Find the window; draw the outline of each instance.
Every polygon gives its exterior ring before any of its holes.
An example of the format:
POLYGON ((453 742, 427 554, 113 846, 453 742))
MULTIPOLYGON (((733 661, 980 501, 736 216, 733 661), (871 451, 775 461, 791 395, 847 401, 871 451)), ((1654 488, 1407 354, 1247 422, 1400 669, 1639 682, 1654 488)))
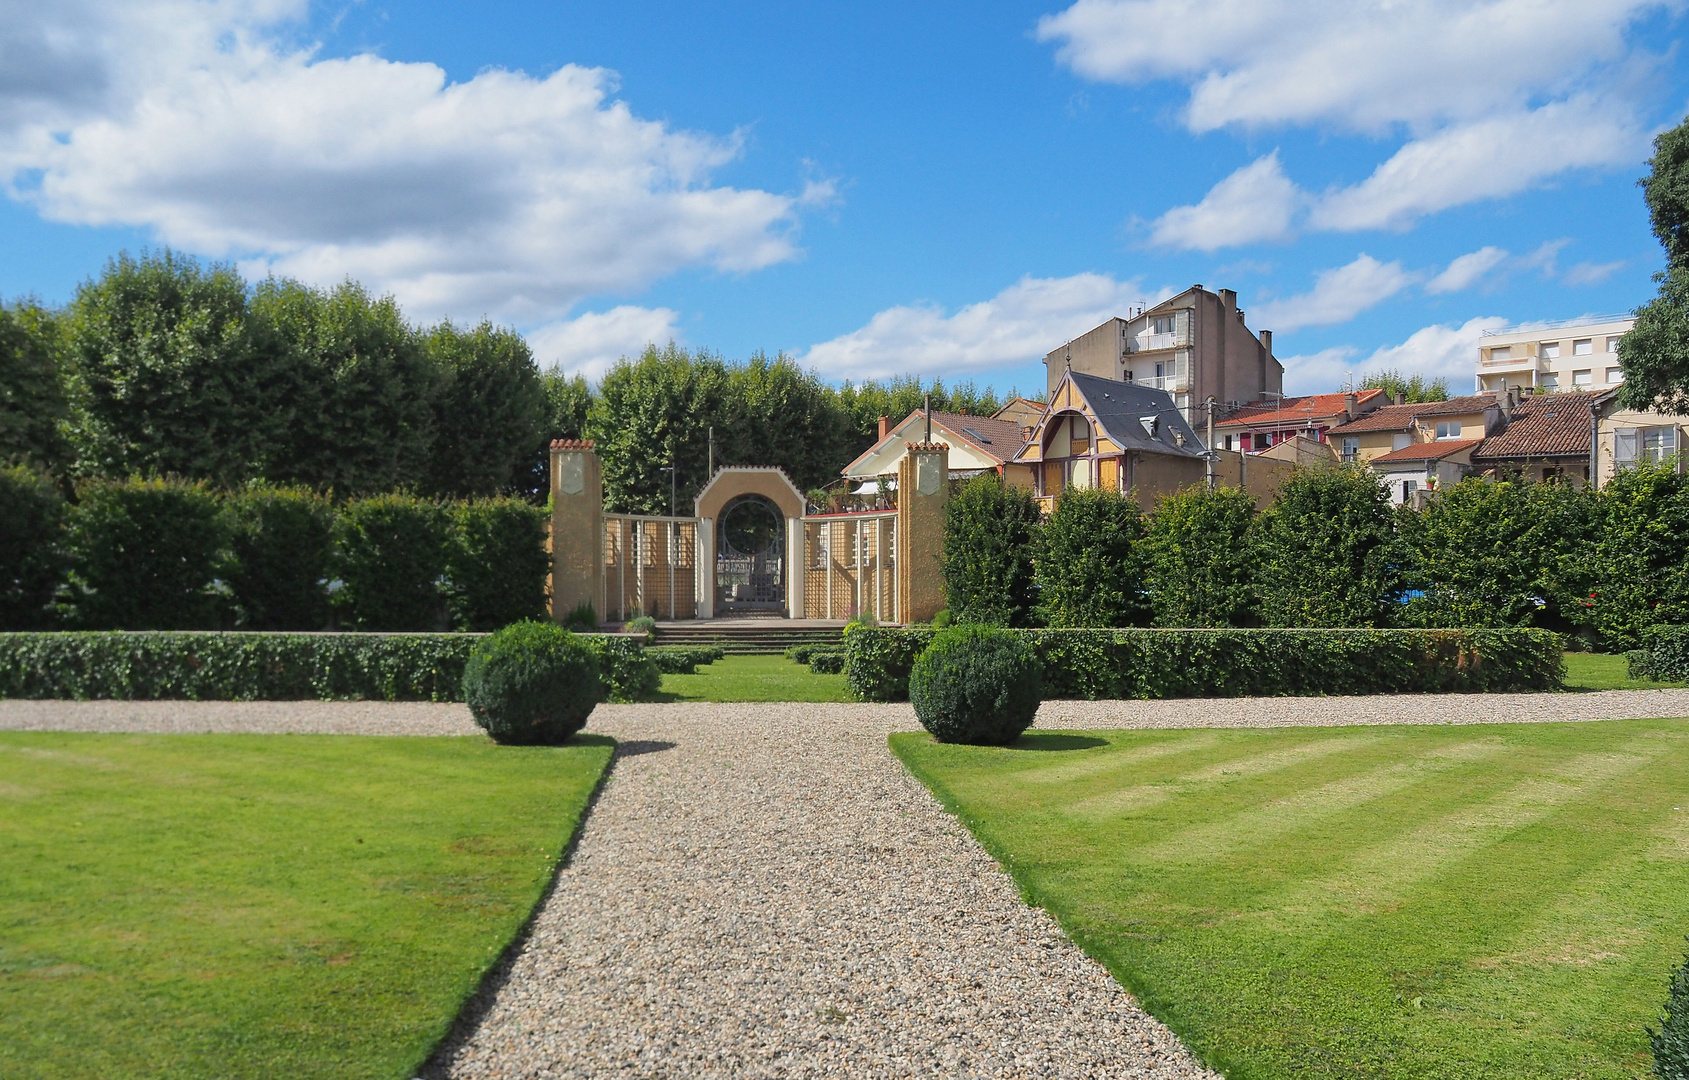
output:
POLYGON ((1411 501, 1412 495, 1417 489, 1417 482, 1413 480, 1405 480, 1401 482, 1402 492, 1402 502, 1405 503, 1411 501))
POLYGON ((1577 370, 1573 372, 1573 383, 1574 387, 1587 387, 1592 385, 1592 372, 1589 370, 1577 370))
POLYGON ((1403 432, 1394 434, 1392 438, 1392 450, 1399 450, 1404 449, 1410 445, 1412 441, 1412 437, 1410 433, 1403 432))
POLYGON ((1560 343, 1556 342, 1543 342, 1540 346, 1540 350, 1539 354, 1542 358, 1553 359, 1560 357, 1560 343))
POLYGON ((1573 341, 1573 355, 1591 355, 1593 343, 1592 339, 1582 339, 1573 341))
POLYGON ((1253 448, 1257 451, 1268 449, 1271 444, 1271 438, 1269 434, 1259 433, 1253 436, 1253 448))
POLYGON ((1150 332, 1157 335, 1162 334, 1171 334, 1175 332, 1175 316, 1170 316, 1152 318, 1150 332))
POLYGON ((1606 369, 1606 383, 1611 384, 1623 383, 1624 379, 1622 369, 1617 367, 1610 367, 1606 369))
POLYGON ((1657 463, 1670 459, 1677 453, 1677 428, 1673 426, 1644 428, 1640 430, 1640 455, 1642 460, 1657 463))
POLYGON ((1489 356, 1490 360, 1498 362, 1511 359, 1511 346, 1503 346, 1490 349, 1489 356))
POLYGON ((1438 422, 1436 426, 1436 436, 1437 440, 1460 439, 1462 431, 1462 424, 1459 420, 1438 422))
POLYGON ((1611 336, 1606 338, 1606 352, 1610 354, 1616 354, 1618 351, 1620 336, 1611 336))
POLYGON ((1554 390, 1558 388, 1558 374, 1551 372, 1539 374, 1538 386, 1543 389, 1550 390, 1554 390))
POLYGON ((1359 444, 1359 437, 1350 436, 1341 438, 1341 460, 1347 462, 1354 462, 1358 456, 1359 444))

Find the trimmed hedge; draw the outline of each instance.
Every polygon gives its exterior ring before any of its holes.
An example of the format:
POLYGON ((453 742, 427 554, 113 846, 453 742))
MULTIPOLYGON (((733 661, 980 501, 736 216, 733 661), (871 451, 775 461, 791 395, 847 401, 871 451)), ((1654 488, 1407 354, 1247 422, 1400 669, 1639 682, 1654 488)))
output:
MULTIPOLYGON (((123 632, 0 633, 0 698, 152 700, 314 700, 461 701, 464 665, 483 634, 354 634, 219 632, 123 632)), ((636 638, 612 635, 579 635, 596 655, 609 700, 623 702, 649 697, 657 688, 659 674, 636 638)))
MULTIPOLYGON (((1564 666, 1559 635, 1537 629, 1381 630, 1309 629, 1073 629, 1018 631, 1030 637, 1043 665, 1045 698, 1127 699, 1555 690, 1563 684, 1564 666)), ((937 632, 928 628, 860 628, 846 638, 846 674, 852 694, 866 701, 906 700, 912 664, 937 632)))
POLYGON ((816 650, 808 656, 808 665, 812 673, 823 674, 838 674, 844 671, 846 660, 846 653, 842 648, 816 650))
POLYGON ((661 674, 695 674, 695 666, 711 664, 725 655, 725 651, 721 646, 699 645, 646 646, 645 653, 656 665, 661 674))
POLYGON ((1631 678, 1645 678, 1662 681, 1689 681, 1689 626, 1673 625, 1649 628, 1642 633, 1642 649, 1627 653, 1631 678))
POLYGON ((518 621, 480 640, 466 662, 462 695, 475 720, 497 743, 514 745, 561 745, 584 727, 592 710, 605 697, 596 652, 567 630, 550 622, 518 621))
POLYGON ((973 624, 942 630, 916 660, 909 681, 910 696, 919 721, 939 742, 997 746, 1011 745, 1034 721, 1042 691, 1040 660, 1027 637, 1003 628, 973 624))

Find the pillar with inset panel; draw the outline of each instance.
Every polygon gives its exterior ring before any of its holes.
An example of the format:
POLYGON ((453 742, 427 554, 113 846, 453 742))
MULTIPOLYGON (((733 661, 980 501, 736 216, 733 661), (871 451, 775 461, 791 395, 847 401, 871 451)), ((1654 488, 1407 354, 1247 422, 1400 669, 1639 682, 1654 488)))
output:
POLYGON ((604 526, 601 467, 590 440, 555 440, 550 447, 552 514, 552 569, 551 608, 553 620, 563 622, 571 611, 583 604, 591 604, 598 618, 604 618, 604 526))
POLYGON ((911 442, 906 444, 906 453, 899 464, 897 523, 895 540, 899 619, 905 623, 928 622, 945 604, 945 591, 941 567, 944 539, 945 513, 949 495, 948 443, 911 442))

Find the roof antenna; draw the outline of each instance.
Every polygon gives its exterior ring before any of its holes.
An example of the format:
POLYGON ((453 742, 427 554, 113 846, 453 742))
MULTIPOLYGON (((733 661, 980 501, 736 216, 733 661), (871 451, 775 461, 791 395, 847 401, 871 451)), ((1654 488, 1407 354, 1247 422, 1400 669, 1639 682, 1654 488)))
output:
POLYGON ((924 441, 929 444, 932 442, 932 421, 931 392, 926 393, 924 409, 925 415, 925 437, 924 441))
POLYGON ((1066 370, 1070 372, 1071 370, 1071 342, 1068 342, 1065 348, 1065 354, 1064 365, 1066 370))

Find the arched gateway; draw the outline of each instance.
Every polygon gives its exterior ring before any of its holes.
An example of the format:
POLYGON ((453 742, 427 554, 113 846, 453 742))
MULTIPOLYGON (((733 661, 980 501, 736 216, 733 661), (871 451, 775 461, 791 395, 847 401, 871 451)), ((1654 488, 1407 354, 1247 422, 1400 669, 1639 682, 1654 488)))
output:
POLYGON ((782 469, 771 467, 732 466, 720 468, 696 497, 693 517, 630 514, 605 510, 600 464, 591 441, 556 440, 552 445, 551 608, 559 622, 587 606, 604 622, 619 623, 642 613, 669 620, 756 614, 800 619, 837 620, 868 612, 884 621, 907 622, 929 619, 944 603, 940 573, 949 447, 942 443, 911 443, 894 479, 883 477, 896 506, 868 511, 808 514, 806 500, 782 469))

